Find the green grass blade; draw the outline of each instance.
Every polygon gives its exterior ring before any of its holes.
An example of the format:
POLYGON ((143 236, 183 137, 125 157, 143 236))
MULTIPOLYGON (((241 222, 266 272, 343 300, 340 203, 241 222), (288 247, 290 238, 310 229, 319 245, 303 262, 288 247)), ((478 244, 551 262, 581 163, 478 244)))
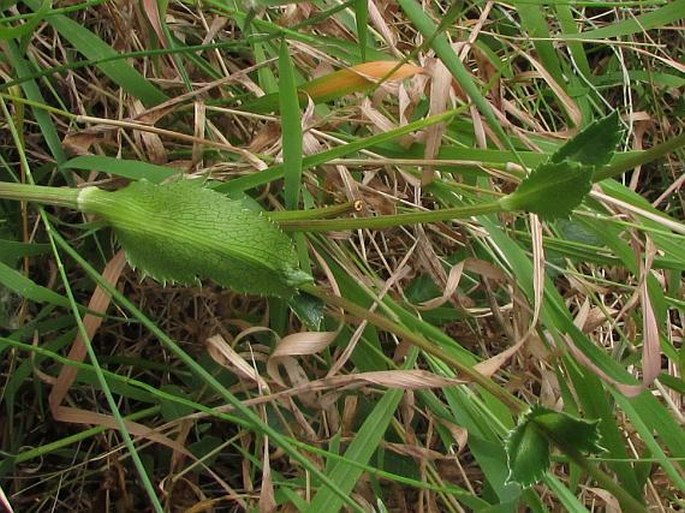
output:
POLYGON ((612 23, 605 27, 586 31, 579 33, 563 34, 561 38, 567 40, 592 40, 605 39, 644 33, 645 31, 670 24, 682 19, 685 17, 685 0, 675 0, 666 4, 662 7, 638 16, 633 16, 620 22, 612 23))
POLYGON ((38 10, 30 17, 26 23, 20 24, 14 27, 6 28, 0 26, 0 39, 5 41, 11 39, 20 38, 32 32, 51 10, 52 5, 52 0, 43 0, 43 2, 38 10))
MULTIPOLYGON (((447 120, 454 116, 456 111, 447 111, 449 112, 407 124, 396 129, 351 142, 304 158, 302 162, 302 168, 306 169, 323 164, 333 159, 345 156, 384 142, 391 141, 401 136, 447 120)), ((259 173, 238 178, 220 185, 214 189, 220 192, 235 192, 244 191, 283 178, 285 171, 284 165, 277 165, 259 173)))
POLYGON ((685 435, 682 429, 670 415, 664 415, 664 409, 654 399, 649 392, 642 393, 651 397, 634 400, 630 400, 618 392, 614 392, 613 397, 630 418, 632 424, 651 453, 657 460, 661 467, 681 490, 685 490, 685 481, 683 474, 682 464, 676 465, 670 458, 683 458, 685 444, 685 435), (659 442, 654 437, 653 432, 657 432, 671 449, 671 457, 667 456, 659 442))
POLYGON ((9 266, 15 263, 19 258, 44 254, 49 251, 49 245, 42 243, 24 243, 12 240, 0 239, 0 263, 4 263, 9 266))
POLYGON ((303 153, 303 133, 298 93, 293 64, 289 53, 288 42, 284 39, 281 44, 279 56, 279 73, 280 77, 279 92, 283 149, 284 183, 285 207, 289 210, 297 209, 300 199, 300 191, 302 175, 303 153))
POLYGON ((356 18, 357 37, 359 42, 359 50, 362 63, 367 60, 367 44, 369 32, 368 27, 369 17, 368 0, 355 0, 354 7, 356 18))
POLYGON ((516 8, 521 20, 522 26, 533 42, 536 53, 542 64, 559 86, 565 88, 565 81, 563 77, 561 65, 559 59, 559 55, 550 40, 550 33, 544 6, 524 3, 517 3, 516 8))
POLYGON ((61 166, 62 169, 95 170, 101 171, 133 180, 137 181, 145 179, 150 182, 158 184, 182 172, 179 170, 142 161, 125 159, 96 155, 88 155, 76 157, 65 162, 61 166))
MULTIPOLYGON (((58 164, 66 160, 66 156, 62 144, 61 139, 53 122, 48 112, 39 108, 32 108, 33 114, 52 156, 58 164)), ((30 76, 32 71, 30 63, 24 59, 14 41, 8 41, 4 43, 7 51, 4 54, 15 70, 18 77, 26 77, 30 76)), ((38 85, 34 80, 29 80, 22 83, 21 86, 27 99, 39 105, 45 105, 46 103, 38 85)))
MULTIPOLYGON (((404 394, 404 390, 387 390, 372 411, 367 417, 345 453, 345 458, 365 465, 377 449, 404 394)), ((339 484, 340 488, 348 494, 351 492, 364 471, 357 466, 350 465, 345 461, 337 461, 329 474, 331 480, 339 484)), ((331 513, 337 513, 343 507, 343 501, 326 488, 322 488, 314 497, 307 510, 308 513, 317 513, 323 511, 331 513)), ((413 364, 417 354, 415 350, 413 357, 407 360, 413 364)))
POLYGON ((19 272, 13 269, 6 264, 0 261, 0 284, 15 292, 21 296, 32 301, 41 302, 62 306, 69 306, 70 303, 66 297, 57 293, 52 290, 37 284, 19 272))

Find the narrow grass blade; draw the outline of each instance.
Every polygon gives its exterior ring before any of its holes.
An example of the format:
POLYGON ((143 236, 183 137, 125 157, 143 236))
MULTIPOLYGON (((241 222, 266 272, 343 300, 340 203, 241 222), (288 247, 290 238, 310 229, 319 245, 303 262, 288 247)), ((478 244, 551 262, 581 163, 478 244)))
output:
POLYGON ((144 179, 150 182, 158 184, 169 178, 180 173, 180 171, 172 168, 153 164, 144 161, 132 160, 96 155, 89 155, 76 157, 65 162, 61 165, 61 169, 97 170, 137 181, 144 179))
MULTIPOLYGON (((53 122, 48 112, 39 108, 32 108, 33 114, 38 124, 52 156, 58 164, 66 160, 66 155, 62 146, 61 139, 53 122)), ((30 63, 23 57, 14 41, 8 41, 4 43, 7 50, 3 53, 16 72, 16 75, 21 78, 30 76, 32 72, 30 63)), ((33 79, 20 84, 27 99, 37 104, 46 105, 45 100, 37 83, 33 79)))
MULTIPOLYGON (((365 465, 377 449, 404 394, 404 390, 388 390, 383 396, 366 419, 345 453, 345 458, 365 465)), ((351 492, 364 471, 357 466, 352 466, 343 461, 337 461, 329 474, 331 480, 337 483, 346 494, 351 492)), ((343 501, 326 488, 321 488, 307 508, 307 513, 316 513, 324 511, 328 513, 337 513, 343 507, 343 501)), ((413 363, 416 357, 416 351, 414 357, 408 359, 413 363)))
POLYGON ((657 9, 638 16, 634 16, 620 22, 612 23, 607 26, 601 28, 585 31, 581 33, 563 34, 561 38, 567 40, 592 40, 605 39, 636 34, 641 34, 648 30, 667 25, 682 19, 685 15, 685 0, 675 0, 657 9))
POLYGON ((52 4, 52 0, 44 0, 40 7, 25 23, 9 28, 0 27, 0 39, 5 41, 11 39, 20 38, 32 32, 51 10, 52 4))
POLYGON ((284 192, 286 209, 291 210, 297 209, 300 198, 300 189, 302 176, 303 142, 303 135, 301 115, 294 69, 289 52, 287 41, 284 39, 281 44, 279 56, 279 70, 280 80, 279 99, 281 114, 281 121, 284 175, 284 192))
POLYGON ((550 38, 550 33, 545 12, 546 6, 526 3, 521 2, 516 4, 516 9, 520 17, 522 26, 532 40, 536 52, 542 64, 559 86, 564 87, 565 83, 562 73, 562 68, 559 60, 559 56, 550 38))
MULTIPOLYGON (((631 419, 631 423, 640 434, 641 438, 661 467, 681 490, 685 490, 685 481, 682 466, 677 464, 672 460, 682 459, 685 447, 685 435, 682 429, 670 415, 664 415, 664 409, 658 404, 653 396, 651 398, 645 397, 635 401, 615 392, 613 396, 618 403, 631 419), (665 453, 662 447, 653 435, 654 431, 661 437, 671 449, 670 456, 665 453)), ((648 395, 647 391, 644 395, 648 395)))
POLYGON ((366 61, 367 52, 368 30, 369 15, 368 0, 355 0, 354 8, 356 17, 357 36, 359 43, 359 51, 362 62, 366 61))
POLYGON ((34 256, 43 254, 49 251, 49 245, 41 243, 24 243, 16 241, 0 239, 0 262, 2 262, 9 266, 16 262, 20 258, 28 256, 34 256))
MULTIPOLYGON (((304 158, 302 164, 304 170, 327 162, 332 159, 342 157, 384 142, 391 141, 406 134, 449 119, 455 115, 455 110, 411 123, 388 132, 378 134, 321 152, 304 158)), ((214 189, 220 192, 233 192, 244 191, 279 179, 284 176, 285 169, 283 165, 276 165, 260 173, 238 178, 220 185, 214 189)))
POLYGON ((38 285, 27 277, 0 261, 0 284, 15 292, 21 296, 32 301, 48 303, 61 306, 69 306, 70 304, 67 298, 45 287, 38 285))

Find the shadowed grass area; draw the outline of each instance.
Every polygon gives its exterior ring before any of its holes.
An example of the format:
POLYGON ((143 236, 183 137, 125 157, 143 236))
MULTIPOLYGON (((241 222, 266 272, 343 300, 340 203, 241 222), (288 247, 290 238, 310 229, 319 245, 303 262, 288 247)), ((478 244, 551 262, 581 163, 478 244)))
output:
MULTIPOLYGON (((0 182, 0 253, 0 488, 14 512, 89 511, 446 511, 676 511, 684 499, 683 358, 685 227, 683 223, 684 1, 461 2, 361 1, 115 3, 98 0, 70 5, 24 0, 0 10, 2 53, 0 182), (140 180, 159 183, 190 177, 239 204, 253 224, 243 226, 231 209, 211 220, 243 242, 248 269, 297 267, 315 280, 290 299, 238 293, 233 289, 272 294, 268 277, 232 272, 224 288, 192 277, 213 275, 209 241, 183 252, 183 285, 174 283, 173 226, 181 218, 213 210, 189 197, 163 202, 170 221, 158 230, 169 242, 138 235, 121 240, 146 254, 136 270, 127 265, 118 239, 102 218, 70 209, 87 185, 115 191, 140 180), (279 264, 274 244, 264 250, 269 265, 246 256, 265 235, 253 226, 269 226, 288 249, 279 264), (41 185, 55 200, 43 208, 17 184, 41 185), (169 271, 166 285, 147 277, 146 269, 169 271), (185 269, 195 259, 204 269, 185 269)), ((190 228, 185 242, 209 238, 190 228)), ((137 215, 133 210, 116 218, 124 225, 137 215)))

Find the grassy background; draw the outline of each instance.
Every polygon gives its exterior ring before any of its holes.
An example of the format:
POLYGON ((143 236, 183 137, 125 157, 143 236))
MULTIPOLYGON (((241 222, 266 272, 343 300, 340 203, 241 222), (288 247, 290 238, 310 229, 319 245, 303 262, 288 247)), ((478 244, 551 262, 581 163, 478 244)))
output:
POLYGON ((268 212, 361 203, 344 227, 318 219, 292 233, 303 268, 311 271, 322 288, 347 299, 343 306, 312 304, 310 316, 323 315, 319 329, 303 324, 283 300, 239 295, 207 283, 195 287, 163 286, 126 267, 111 232, 94 220, 67 210, 0 201, 0 445, 0 484, 15 511, 407 511, 617 511, 617 500, 591 469, 600 469, 651 511, 676 511, 684 501, 683 353, 683 149, 599 183, 570 219, 543 223, 531 215, 499 214, 375 230, 361 227, 366 217, 479 205, 514 190, 525 169, 541 163, 581 128, 618 109, 625 129, 614 165, 681 134, 685 103, 683 0, 662 1, 367 2, 119 2, 51 3, 28 0, 1 6, 1 180, 116 189, 133 180, 162 181, 178 173, 204 178, 217 190, 233 196, 250 195, 268 212), (528 403, 599 421, 604 451, 583 467, 559 452, 540 483, 526 490, 509 481, 504 439, 528 403), (430 342, 465 367, 477 366, 486 381, 477 385, 451 364, 420 349, 418 339, 430 342), (388 81, 390 68, 374 62, 391 60, 406 79, 388 81), (363 72, 333 73, 364 64, 363 72))

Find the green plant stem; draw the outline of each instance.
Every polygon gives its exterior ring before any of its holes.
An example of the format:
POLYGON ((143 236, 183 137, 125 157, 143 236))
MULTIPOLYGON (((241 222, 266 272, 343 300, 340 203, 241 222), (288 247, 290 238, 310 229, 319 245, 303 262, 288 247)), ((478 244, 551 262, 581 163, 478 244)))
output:
POLYGON ((33 185, 8 182, 0 182, 0 198, 22 201, 28 201, 51 205, 69 207, 69 208, 78 209, 78 205, 77 198, 80 193, 79 189, 55 187, 33 185))
POLYGON ((641 152, 629 158, 603 167, 594 173, 592 180, 596 182, 619 175, 633 168, 658 159, 672 152, 681 147, 685 146, 685 131, 677 136, 661 143, 647 150, 641 152))
POLYGON ((343 203, 326 207, 301 210, 292 210, 270 211, 267 214, 270 219, 280 224, 291 221, 302 220, 316 220, 334 217, 354 211, 361 211, 362 203, 351 201, 343 203))
POLYGON ((424 212, 408 213, 371 217, 322 220, 284 220, 278 224, 285 230, 290 231, 321 232, 332 231, 340 231, 367 228, 368 229, 380 229, 406 225, 411 225, 444 221, 461 218, 466 218, 500 212, 504 210, 497 201, 475 205, 424 212))

